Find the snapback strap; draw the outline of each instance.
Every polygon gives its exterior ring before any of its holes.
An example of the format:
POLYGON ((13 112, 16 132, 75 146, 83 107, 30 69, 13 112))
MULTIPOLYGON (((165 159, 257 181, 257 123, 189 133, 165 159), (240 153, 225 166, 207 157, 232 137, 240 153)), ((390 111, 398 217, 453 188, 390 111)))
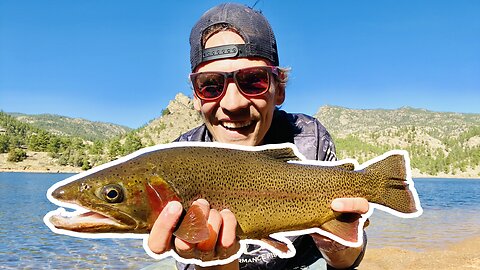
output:
POLYGON ((247 48, 246 44, 232 44, 228 45, 224 45, 205 49, 202 50, 202 59, 199 63, 214 60, 227 58, 246 57, 250 56, 248 52, 247 53, 247 48))

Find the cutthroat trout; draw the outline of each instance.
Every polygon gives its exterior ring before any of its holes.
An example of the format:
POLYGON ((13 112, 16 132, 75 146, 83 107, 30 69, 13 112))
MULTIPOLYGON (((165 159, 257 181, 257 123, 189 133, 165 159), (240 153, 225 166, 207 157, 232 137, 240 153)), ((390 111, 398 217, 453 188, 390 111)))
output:
POLYGON ((212 143, 172 143, 150 148, 145 148, 116 161, 111 162, 69 178, 52 186, 46 194, 51 201, 61 206, 79 209, 79 215, 61 214, 57 210, 46 215, 45 221, 54 232, 81 236, 83 232, 90 237, 104 233, 124 233, 145 234, 149 232, 159 214, 168 202, 174 200, 180 201, 187 212, 174 235, 188 242, 197 243, 209 238, 205 217, 190 205, 197 199, 204 198, 217 210, 230 209, 238 220, 237 234, 240 239, 264 239, 282 232, 290 233, 318 227, 328 236, 344 244, 358 245, 362 227, 357 218, 350 219, 331 210, 330 204, 334 198, 355 197, 365 197, 372 205, 402 217, 419 216, 422 210, 411 179, 408 155, 402 151, 390 152, 361 166, 354 161, 333 163, 306 161, 293 144, 285 144, 249 147, 212 143), (200 229, 192 220, 191 216, 204 221, 200 229))

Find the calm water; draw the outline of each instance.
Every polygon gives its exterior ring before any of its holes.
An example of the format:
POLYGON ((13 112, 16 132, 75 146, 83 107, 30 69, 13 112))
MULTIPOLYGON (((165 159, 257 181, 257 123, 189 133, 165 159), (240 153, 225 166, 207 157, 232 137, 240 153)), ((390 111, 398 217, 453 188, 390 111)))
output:
MULTIPOLYGON (((138 269, 151 265, 156 262, 147 256, 143 250, 141 240, 133 239, 83 239, 54 234, 44 224, 42 220, 46 213, 57 208, 46 199, 45 192, 52 184, 69 176, 69 174, 0 173, 0 268, 87 268, 138 269)), ((471 236, 480 234, 480 181, 456 179, 416 179, 415 183, 425 212, 421 217, 414 219, 402 219, 377 211, 372 215, 367 231, 369 238, 369 247, 378 247, 393 246, 416 250, 419 250, 452 242, 460 241, 471 236)))
POLYGON ((367 229, 367 234, 369 238, 369 247, 377 247, 394 246, 412 250, 423 250, 434 247, 441 247, 452 243, 461 241, 472 236, 480 236, 480 197, 480 180, 464 179, 414 179, 416 189, 417 189, 424 212, 420 217, 412 219, 402 219, 377 210, 370 219, 370 225, 367 229))
POLYGON ((145 253, 142 246, 142 240, 136 239, 98 239, 90 240, 53 234, 43 222, 43 217, 47 212, 59 208, 49 202, 45 195, 48 188, 54 183, 67 177, 72 174, 46 174, 24 173, 0 173, 0 268, 21 268, 76 269, 95 268, 128 269, 137 269, 148 266, 156 262, 145 253))

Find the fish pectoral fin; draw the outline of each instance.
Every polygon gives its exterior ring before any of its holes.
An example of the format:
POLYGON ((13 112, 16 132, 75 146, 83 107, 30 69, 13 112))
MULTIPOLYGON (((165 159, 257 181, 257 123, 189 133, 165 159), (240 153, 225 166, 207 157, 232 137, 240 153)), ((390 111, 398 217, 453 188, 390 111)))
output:
POLYGON ((200 207, 196 205, 192 205, 188 210, 185 215, 178 228, 173 234, 177 237, 189 243, 195 244, 207 240, 210 236, 210 231, 208 227, 208 223, 207 218, 200 207))
POLYGON ((359 224, 359 220, 361 216, 360 214, 352 213, 342 213, 336 217, 336 218, 326 222, 327 223, 322 224, 321 228, 326 231, 331 233, 347 241, 352 242, 357 242, 359 235, 358 228, 359 224))
POLYGON ((285 243, 273 238, 269 237, 267 238, 265 238, 261 239, 261 241, 284 253, 288 253, 289 251, 288 245, 285 243))

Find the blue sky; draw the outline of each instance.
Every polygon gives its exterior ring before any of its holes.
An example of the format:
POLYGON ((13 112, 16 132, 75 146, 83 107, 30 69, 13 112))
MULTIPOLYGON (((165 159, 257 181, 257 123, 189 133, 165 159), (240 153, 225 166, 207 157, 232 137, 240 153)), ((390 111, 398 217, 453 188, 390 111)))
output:
MULTIPOLYGON (((0 109, 7 112, 20 112, 32 114, 49 113, 115 123, 137 128, 158 116, 179 91, 191 97, 188 75, 190 71, 188 38, 192 27, 201 14, 221 1, 186 0, 182 1, 62 0, 25 1, 21 0, 0 0, 0 109)), ((383 0, 366 1, 350 0, 326 1, 271 1, 263 0, 256 5, 268 18, 276 34, 281 66, 292 67, 291 79, 287 88, 287 99, 282 108, 288 111, 315 114, 320 106, 328 104, 356 108, 381 108, 392 109, 409 106, 438 111, 480 113, 480 1, 407 0, 403 1, 383 0)), ((252 6, 255 1, 239 1, 252 6)))

